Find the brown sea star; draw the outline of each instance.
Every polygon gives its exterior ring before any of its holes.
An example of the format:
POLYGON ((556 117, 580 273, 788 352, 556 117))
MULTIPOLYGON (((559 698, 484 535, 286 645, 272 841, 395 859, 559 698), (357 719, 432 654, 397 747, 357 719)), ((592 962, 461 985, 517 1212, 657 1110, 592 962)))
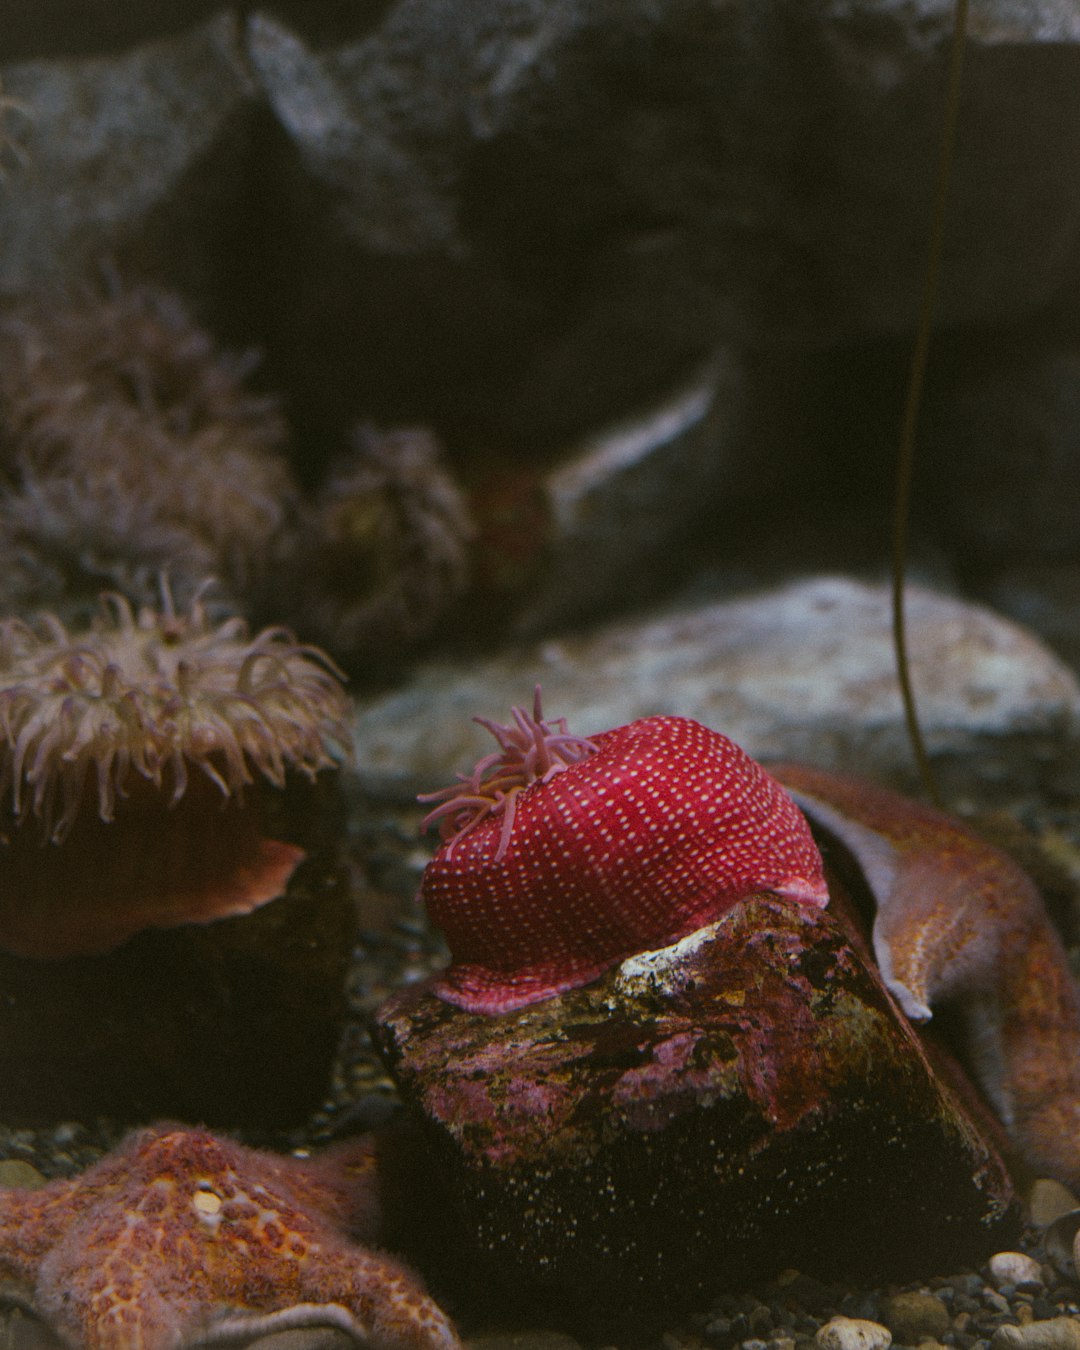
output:
POLYGON ((201 1130, 166 1123, 137 1131, 106 1158, 74 1178, 54 1181, 35 1191, 0 1191, 0 1295, 35 1312, 73 1350, 178 1350, 182 1347, 242 1342, 271 1331, 310 1325, 339 1327, 376 1350, 459 1350, 459 1341, 449 1321, 406 1267, 391 1257, 356 1244, 373 1230, 376 1212, 373 1150, 362 1139, 303 1160, 247 1148, 201 1130))

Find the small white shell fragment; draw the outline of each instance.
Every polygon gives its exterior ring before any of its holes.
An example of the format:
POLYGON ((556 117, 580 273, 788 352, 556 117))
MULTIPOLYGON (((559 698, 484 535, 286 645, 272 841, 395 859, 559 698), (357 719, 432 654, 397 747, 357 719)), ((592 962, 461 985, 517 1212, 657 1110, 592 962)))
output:
POLYGON ((1040 1321, 1036 1321, 1023 1326, 1002 1325, 995 1331, 991 1341, 991 1350, 1080 1350, 1080 1319, 1064 1316, 1040 1321))
POLYGON ((989 1271, 994 1284, 999 1288, 1003 1285, 1042 1284, 1041 1265, 1027 1254, 1015 1251, 1003 1251, 992 1255, 988 1263, 989 1271))
POLYGON ((819 1328, 815 1335, 815 1343, 819 1350, 887 1350, 892 1341, 892 1334, 888 1328, 874 1321, 838 1316, 833 1317, 819 1328))

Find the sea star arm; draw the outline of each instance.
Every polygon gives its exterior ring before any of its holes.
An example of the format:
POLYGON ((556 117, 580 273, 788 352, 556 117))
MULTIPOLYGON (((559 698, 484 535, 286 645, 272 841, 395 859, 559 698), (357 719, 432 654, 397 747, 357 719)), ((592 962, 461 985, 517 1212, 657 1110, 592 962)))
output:
POLYGON ((232 1314, 215 1321, 196 1344, 212 1348, 287 1329, 312 1326, 335 1326, 374 1350, 460 1350, 459 1341, 448 1318, 428 1296, 408 1269, 385 1254, 355 1248, 329 1253, 309 1270, 301 1282, 299 1297, 305 1300, 264 1315, 232 1314))
POLYGON ((312 1159, 287 1157, 250 1149, 205 1131, 169 1124, 137 1131, 111 1154, 79 1176, 29 1192, 0 1193, 0 1277, 8 1278, 21 1304, 30 1308, 73 1350, 186 1350, 190 1347, 224 1345, 293 1326, 336 1326, 373 1350, 460 1350, 454 1329, 412 1272, 395 1258, 357 1244, 355 1229, 370 1233, 377 1216, 372 1150, 362 1141, 312 1159))
POLYGON ((846 847, 860 867, 878 906, 873 929, 874 950, 886 984, 912 1021, 927 1021, 932 1008, 950 1002, 962 1016, 972 1070, 1032 1169, 1080 1186, 1080 1000, 1062 943, 1033 882, 1013 860, 953 818, 870 783, 801 766, 783 765, 773 770, 811 820, 846 847))

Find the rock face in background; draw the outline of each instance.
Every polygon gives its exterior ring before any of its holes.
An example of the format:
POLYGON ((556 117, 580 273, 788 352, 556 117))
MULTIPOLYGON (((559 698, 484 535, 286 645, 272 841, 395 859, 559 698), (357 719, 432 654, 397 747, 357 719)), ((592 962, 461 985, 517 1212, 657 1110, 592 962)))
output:
MULTIPOLYGON (((222 342, 266 349, 262 385, 284 395, 297 482, 317 501, 359 420, 382 427, 428 423, 443 444, 476 526, 471 562, 475 604, 445 619, 443 636, 548 633, 647 598, 705 553, 723 558, 735 535, 758 540, 783 517, 795 542, 811 529, 846 538, 870 520, 882 539, 896 421, 895 395, 917 310, 953 6, 944 0, 913 7, 890 0, 731 0, 730 4, 408 0, 354 7, 327 0, 212 12, 196 0, 147 7, 126 27, 103 5, 52 1, 16 19, 0 52, 5 146, 0 194, 0 296, 13 299, 94 278, 102 267, 177 288, 222 342)), ((1058 572, 1080 561, 1070 433, 1080 293, 1080 107, 1080 15, 1068 0, 988 0, 972 14, 921 500, 939 508, 925 522, 963 584, 1038 624, 1073 658, 1058 572), (997 570, 1003 536, 1024 576, 997 570)))
POLYGON ((252 109, 255 92, 242 49, 241 30, 234 16, 224 13, 198 29, 115 56, 67 61, 31 61, 0 70, 3 94, 13 101, 3 124, 10 146, 5 157, 6 176, 0 186, 0 295, 14 296, 95 278, 103 263, 126 265, 139 274, 181 276, 200 299, 222 285, 231 221, 248 209, 242 201, 246 177, 241 155, 248 142, 241 128, 252 109))
MULTIPOLYGON (((540 681, 549 716, 566 716, 573 731, 584 736, 654 713, 679 713, 722 731, 756 758, 791 758, 905 784, 904 767, 910 763, 891 642, 887 588, 825 576, 718 602, 658 610, 642 620, 615 623, 586 634, 566 634, 506 650, 483 662, 428 664, 396 691, 361 702, 355 728, 360 772, 372 790, 402 793, 440 788, 487 750, 485 733, 467 720, 474 715, 501 717, 540 681)), ((978 776, 991 801, 996 783, 1072 782, 1076 771, 1080 685, 1071 671, 1027 632, 985 609, 916 589, 909 599, 909 645, 926 737, 947 782, 978 776)))
POLYGON ((1016 1217, 1003 1167, 948 1089, 935 1078, 918 1042, 851 945, 837 916, 759 895, 671 947, 633 957, 590 986, 499 1016, 463 1013, 420 987, 398 993, 377 1014, 377 1040, 406 1101, 424 1121, 431 1149, 479 1253, 467 1256, 475 1286, 490 1282, 517 1302, 539 1297, 545 1320, 589 1326, 598 1338, 633 1325, 635 1331, 704 1290, 789 1266, 828 1277, 887 1272, 892 1280, 979 1260, 1014 1235, 1016 1217))
MULTIPOLYGON (((150 229, 155 204, 175 220, 188 187, 217 221, 237 204, 221 199, 222 179, 243 184, 244 171, 221 176, 215 156, 242 108, 268 107, 292 148, 296 179, 283 175, 241 206, 260 248, 274 248, 260 221, 267 210, 292 247, 277 339, 291 338, 296 371, 350 368, 380 398, 536 445, 551 444, 656 392, 719 341, 824 343, 909 329, 922 265, 951 3, 938 0, 917 10, 885 0, 845 3, 622 4, 614 14, 597 0, 519 0, 462 5, 445 0, 403 0, 354 18, 352 39, 316 48, 278 18, 257 12, 243 27, 226 13, 200 28, 120 56, 8 67, 5 89, 35 111, 32 121, 14 126, 31 166, 5 184, 2 290, 11 292, 84 267, 94 251, 150 229), (477 395, 499 390, 499 400, 481 411, 477 395), (62 135, 76 116, 81 135, 62 135)), ((949 252, 941 309, 942 323, 1009 322, 1044 307, 1068 281, 1078 250, 1080 187, 1068 169, 1080 152, 1080 112, 1072 95, 1080 70, 1080 16, 1062 0, 1023 6, 996 0, 973 15, 949 252)), ((240 286, 262 288, 267 278, 253 265, 240 286)))
MULTIPOLYGON (((256 16, 248 32, 255 74, 327 207, 305 253, 308 313, 299 317, 313 365, 333 358, 324 341, 328 311, 350 328, 379 385, 397 386, 404 357, 448 417, 458 361, 466 360, 501 388, 494 431, 541 446, 611 414, 664 383, 719 340, 824 342, 909 329, 923 263, 951 2, 942 0, 914 14, 894 3, 621 5, 615 22, 605 5, 522 3, 462 6, 442 0, 401 0, 360 41, 319 56, 280 23, 256 16), (410 335, 371 348, 372 319, 405 313, 429 322, 394 326, 410 335), (341 286, 349 258, 356 284, 341 286)), ((1001 4, 980 9, 971 47, 942 322, 1009 322, 1046 304, 1064 281, 1080 224, 1080 192, 1066 168, 1080 148, 1080 117, 1071 94, 1080 71, 1080 19, 1068 5, 1043 4, 1034 13, 1001 4)))

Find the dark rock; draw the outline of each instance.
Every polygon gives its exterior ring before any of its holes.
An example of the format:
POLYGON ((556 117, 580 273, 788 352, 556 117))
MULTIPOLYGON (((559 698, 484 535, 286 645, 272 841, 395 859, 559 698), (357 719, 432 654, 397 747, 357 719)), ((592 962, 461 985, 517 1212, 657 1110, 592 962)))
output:
POLYGON ((1037 633, 1075 669, 1080 669, 1080 633, 1077 628, 1076 617, 1080 603, 1080 561, 1059 558, 1015 563, 989 569, 974 584, 981 596, 996 608, 1037 633))
MULTIPOLYGON (((710 503, 740 497, 752 479, 760 486, 769 479, 768 451, 759 444, 749 447, 745 429, 747 382, 743 364, 732 351, 716 355, 665 399, 615 425, 605 427, 564 452, 557 463, 536 477, 546 505, 545 560, 512 626, 518 634, 533 634, 578 621, 627 602, 629 592, 650 596, 673 575, 688 531, 698 525, 710 503)), ((519 537, 510 546, 520 548, 519 537)))
POLYGON ((1014 341, 1001 345, 947 382, 933 400, 926 419, 926 462, 933 500, 942 514, 939 527, 972 564, 1012 565, 1064 560, 1075 562, 1080 531, 1080 348, 1060 343, 1027 347, 1014 341))
MULTIPOLYGON (((613 10, 596 0, 508 0, 463 11, 446 0, 399 0, 360 39, 324 53, 265 15, 251 20, 249 45, 258 80, 330 212, 303 259, 311 301, 300 321, 315 366, 327 353, 319 333, 347 323, 372 386, 400 385, 404 342, 384 320, 394 307, 405 316, 413 372, 444 411, 463 416, 455 375, 466 367, 503 394, 498 424, 545 444, 630 406, 719 342, 904 332, 913 324, 924 259, 953 5, 945 0, 914 10, 895 2, 681 5, 635 0, 613 10)), ((1077 249, 1080 189, 1066 169, 1080 149, 1080 117, 1072 94, 1080 67, 1080 25, 1070 7, 1047 0, 1032 7, 1003 3, 973 20, 940 313, 945 325, 1026 314, 1053 298, 1077 249)))
POLYGON ((6 157, 0 230, 0 296, 61 287, 95 276, 104 261, 209 293, 237 269, 224 242, 239 215, 249 180, 240 165, 257 96, 244 58, 235 16, 224 13, 191 32, 114 57, 8 65, 0 71, 3 93, 17 103, 4 128, 17 147, 17 159, 6 157))
POLYGON ((760 896, 671 948, 630 959, 591 986, 495 1018, 458 1012, 421 987, 396 994, 376 1014, 376 1041, 408 1105, 425 1121, 435 1166, 455 1196, 463 1231, 475 1235, 476 1250, 463 1259, 477 1282, 537 1302, 562 1322, 598 1328, 651 1317, 719 1285, 791 1265, 823 1278, 906 1274, 985 1258, 1016 1230, 1016 1214, 1004 1168, 950 1093, 934 1076, 913 1032, 898 1016, 831 913, 800 909, 760 896))
POLYGON ((296 868, 285 895, 248 914, 207 924, 144 932, 108 954, 49 961, 0 954, 0 1073, 5 1121, 22 1124, 107 1115, 123 1121, 142 1122, 163 1116, 260 1131, 296 1125, 316 1108, 326 1093, 345 1010, 345 982, 355 930, 354 901, 344 871, 314 856, 296 868))

